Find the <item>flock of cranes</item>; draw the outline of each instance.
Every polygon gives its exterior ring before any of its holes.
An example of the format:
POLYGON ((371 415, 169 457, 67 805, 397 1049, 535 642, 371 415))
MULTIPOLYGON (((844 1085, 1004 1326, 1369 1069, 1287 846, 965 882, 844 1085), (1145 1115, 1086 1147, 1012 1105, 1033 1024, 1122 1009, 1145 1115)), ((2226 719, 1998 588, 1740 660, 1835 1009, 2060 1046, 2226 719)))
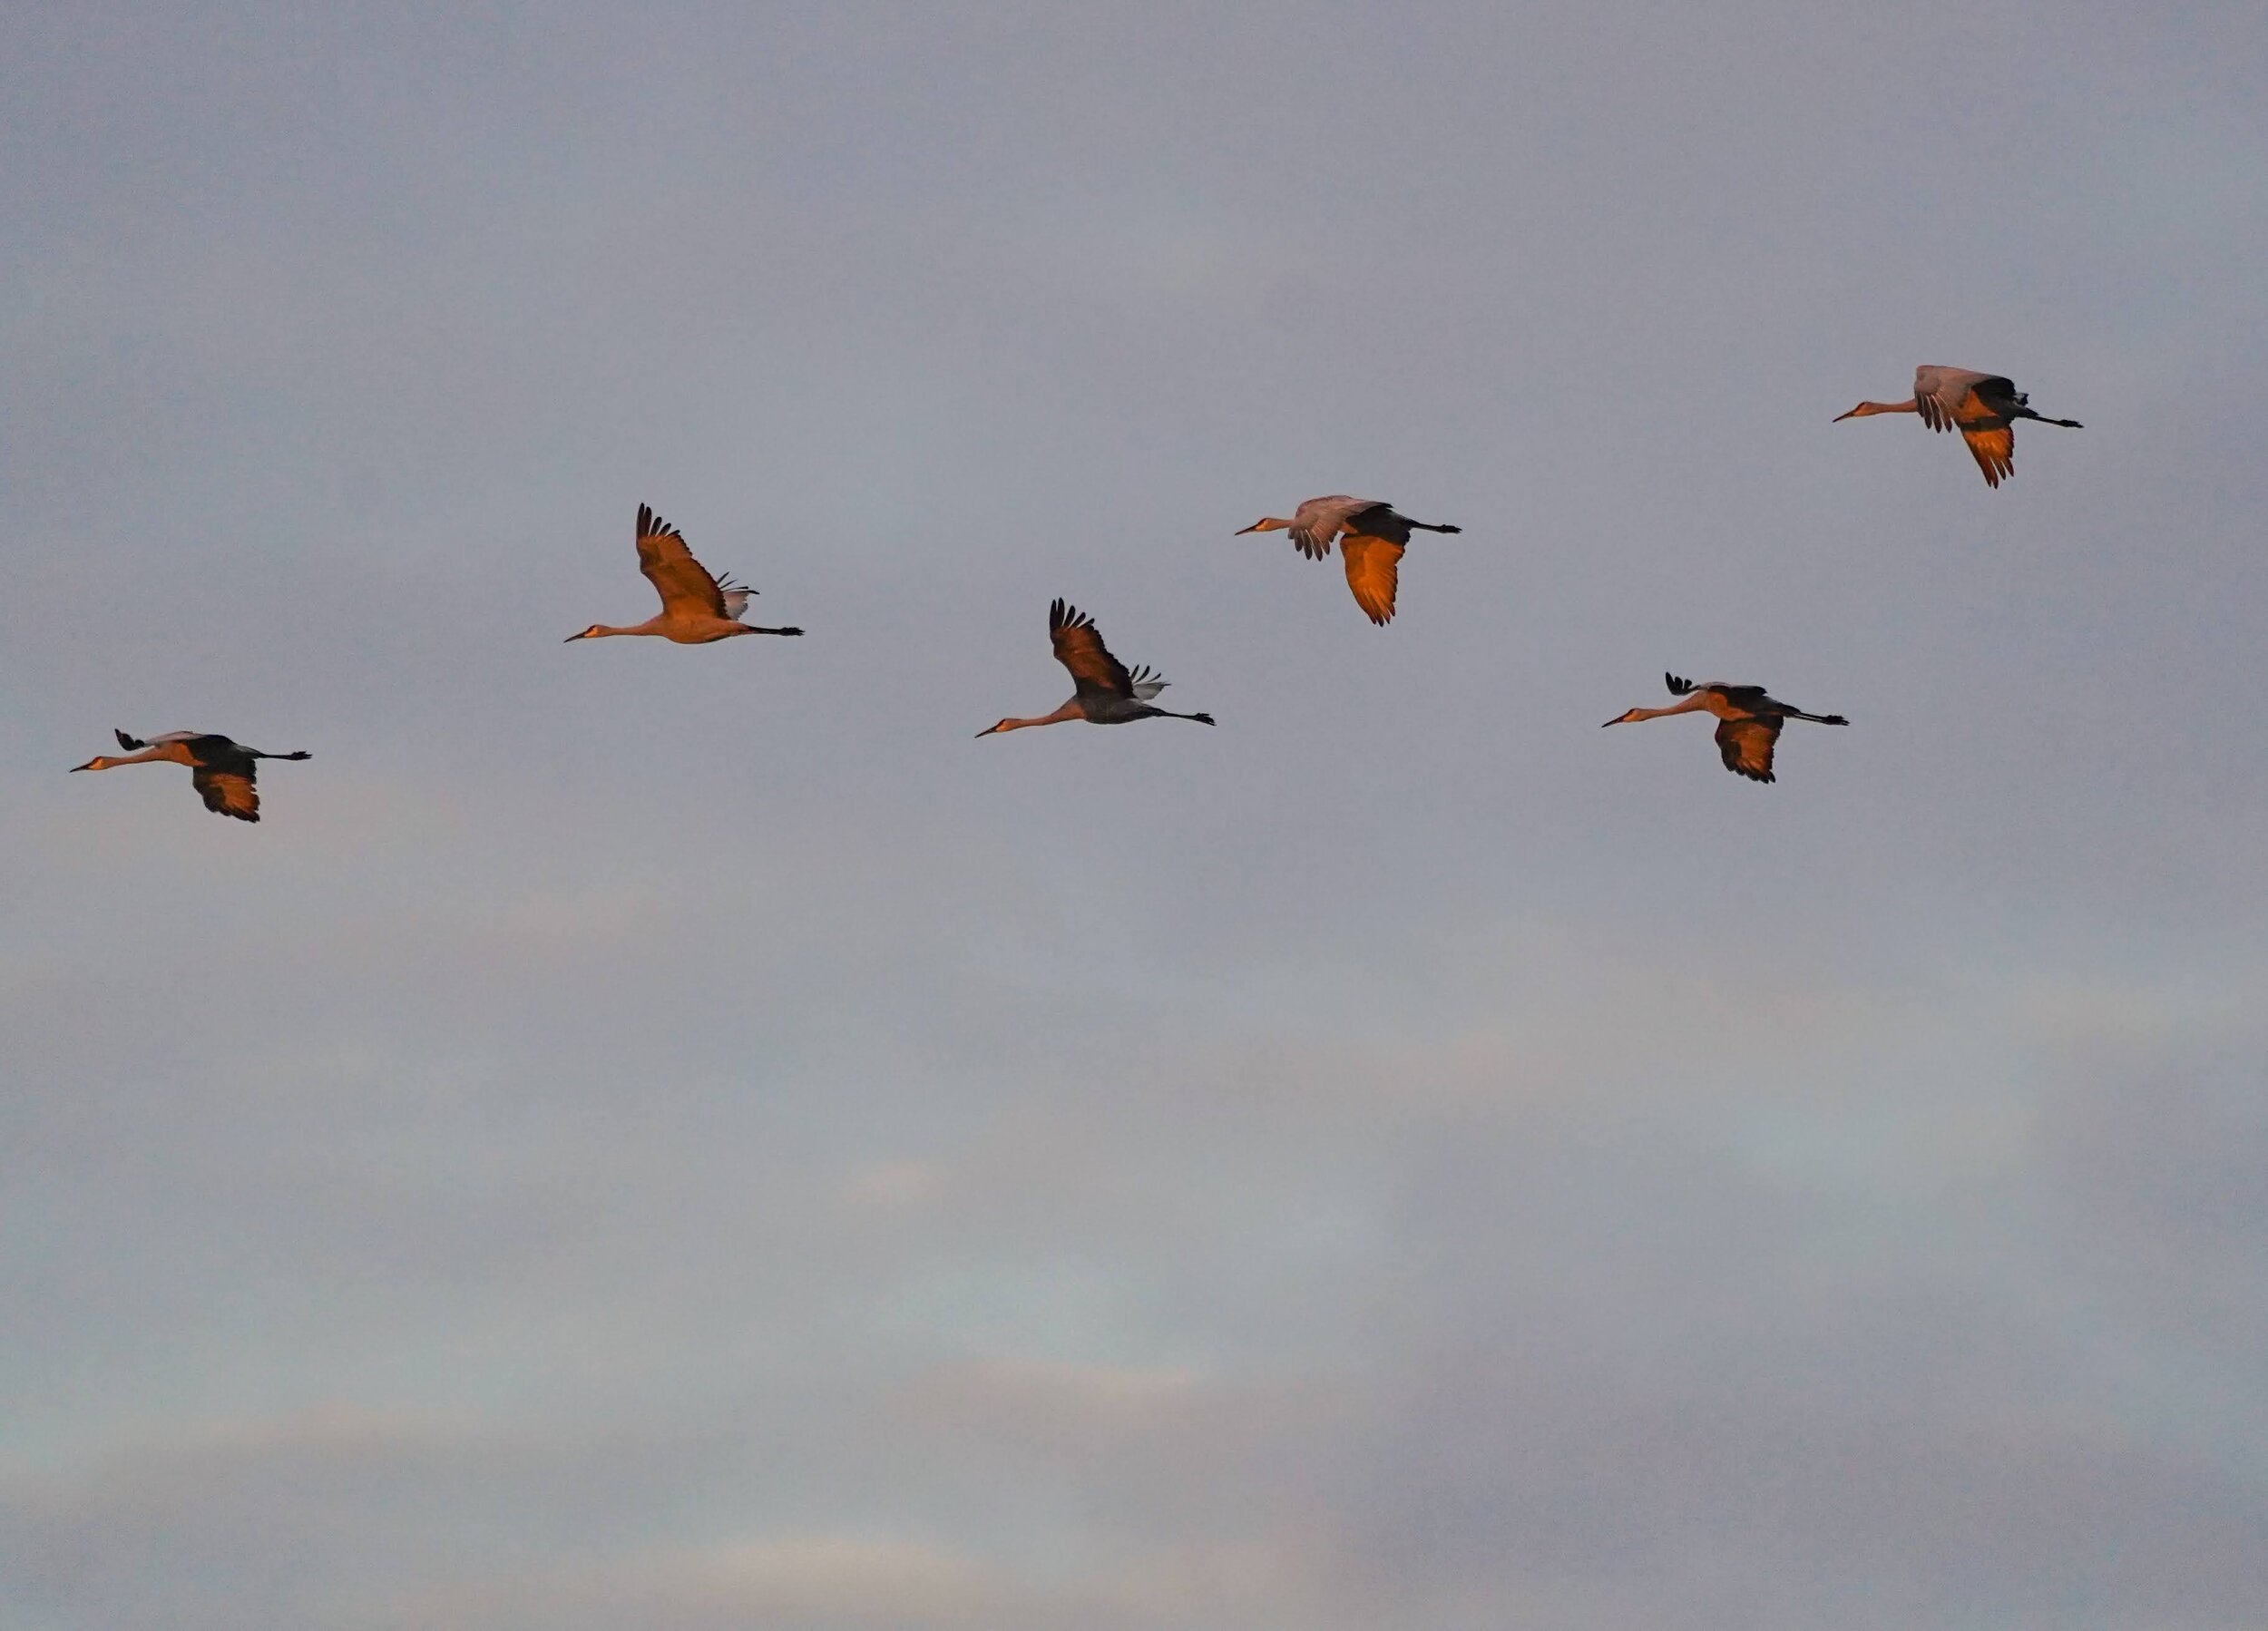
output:
MULTIPOLYGON (((1415 521, 1381 501, 1335 494, 1305 500, 1289 519, 1266 516, 1237 534, 1286 530, 1304 556, 1321 561, 1336 542, 1353 599, 1374 625, 1383 626, 1394 617, 1400 564, 1414 530, 1455 535, 1460 526, 1415 521)), ((641 623, 623 627, 594 623, 568 640, 637 634, 699 645, 749 634, 802 636, 800 627, 761 627, 742 621, 755 590, 711 574, 692 556, 679 531, 641 503, 637 520, 640 568, 660 597, 661 611, 641 623)), ((1168 681, 1147 666, 1129 669, 1110 652, 1091 618, 1058 597, 1050 609, 1052 653, 1073 678, 1074 695, 1048 715, 1003 718, 978 737, 1074 720, 1105 725, 1163 717, 1215 725, 1208 712, 1180 713, 1154 705, 1168 681)), ((1916 369, 1912 398, 1891 405, 1864 400, 1837 419, 1913 412, 1933 431, 1959 429, 1990 488, 2013 474, 2013 423, 2021 418, 2076 429, 2079 423, 2040 415, 2007 377, 1925 364, 1916 369)), ((1845 727, 1843 716, 1808 713, 1768 696, 1762 686, 1693 681, 1665 673, 1667 689, 1681 701, 1664 708, 1632 708, 1607 726, 1702 711, 1717 719, 1715 738, 1726 769, 1759 782, 1773 783, 1776 740, 1788 719, 1845 727)), ((307 760, 308 753, 266 754, 210 732, 176 731, 144 740, 114 731, 127 757, 99 756, 73 770, 92 771, 154 761, 184 765, 208 810, 247 822, 259 821, 258 760, 307 760)))

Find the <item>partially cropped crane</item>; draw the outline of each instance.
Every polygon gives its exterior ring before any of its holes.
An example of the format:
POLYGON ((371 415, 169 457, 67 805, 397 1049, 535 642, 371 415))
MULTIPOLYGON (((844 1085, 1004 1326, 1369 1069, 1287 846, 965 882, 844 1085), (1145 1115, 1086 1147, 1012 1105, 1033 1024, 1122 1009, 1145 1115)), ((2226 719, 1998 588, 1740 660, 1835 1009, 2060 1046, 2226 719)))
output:
POLYGON ((1178 713, 1153 706, 1152 700, 1168 682, 1144 666, 1130 671, 1110 653, 1091 619, 1057 597, 1051 606, 1050 627, 1053 654, 1071 674, 1075 683, 1075 695, 1052 712, 1038 718, 1006 718, 977 735, 982 736, 1076 719, 1102 725, 1156 717, 1171 717, 1213 725, 1217 722, 1208 713, 1178 713))
POLYGON ((567 640, 624 635, 660 636, 679 643, 706 643, 746 634, 803 635, 800 627, 765 628, 740 622, 754 590, 711 575, 691 555, 679 531, 642 504, 639 508, 637 545, 641 571, 661 597, 662 611, 642 623, 631 626, 593 625, 567 640))
POLYGON ((1705 710, 1719 720, 1714 737, 1726 769, 1765 784, 1775 780, 1773 767, 1775 745, 1784 721, 1791 718, 1835 726, 1848 726, 1843 716, 1809 714, 1768 696, 1761 687, 1707 682, 1698 685, 1673 674, 1664 673, 1669 693, 1686 699, 1666 708, 1634 708, 1605 724, 1608 726, 1705 710))
POLYGON ((248 822, 259 821, 259 797, 255 785, 258 759, 305 760, 312 757, 306 750, 274 754, 247 747, 224 736, 183 730, 144 740, 115 729, 113 735, 130 757, 97 757, 73 771, 97 771, 137 763, 172 762, 191 767, 193 786, 209 810, 248 822))
POLYGON ((1864 400, 1835 420, 1885 414, 1916 413, 1933 432, 1959 429, 1990 488, 2012 474, 2013 422, 2022 418, 2068 428, 2084 428, 2077 421, 2047 418, 2029 408, 2027 396, 2008 377, 1926 364, 1916 368, 1913 397, 1891 405, 1864 400))
POLYGON ((1324 559, 1337 538, 1348 583, 1356 602, 1374 624, 1383 626, 1394 617, 1399 566, 1413 529, 1452 534, 1462 532, 1459 526, 1422 523, 1405 516, 1382 502, 1340 494, 1304 500, 1290 519, 1266 517, 1237 534, 1288 529, 1298 550, 1312 559, 1324 559))

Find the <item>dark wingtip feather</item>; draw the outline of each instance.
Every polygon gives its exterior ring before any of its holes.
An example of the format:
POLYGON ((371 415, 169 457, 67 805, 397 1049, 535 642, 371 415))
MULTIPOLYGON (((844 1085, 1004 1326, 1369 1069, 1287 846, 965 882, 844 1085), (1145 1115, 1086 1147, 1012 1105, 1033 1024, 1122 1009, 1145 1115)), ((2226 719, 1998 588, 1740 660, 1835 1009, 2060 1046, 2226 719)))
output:
POLYGON ((122 748, 128 751, 138 751, 148 746, 145 741, 130 736, 122 730, 114 728, 113 735, 122 748))

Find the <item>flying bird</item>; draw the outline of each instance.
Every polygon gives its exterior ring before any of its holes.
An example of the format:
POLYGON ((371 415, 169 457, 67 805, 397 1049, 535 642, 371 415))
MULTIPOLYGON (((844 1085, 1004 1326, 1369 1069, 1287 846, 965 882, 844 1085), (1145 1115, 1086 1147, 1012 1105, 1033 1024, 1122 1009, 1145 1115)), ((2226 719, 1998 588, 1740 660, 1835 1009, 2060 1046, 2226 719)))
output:
POLYGON ((259 797, 255 785, 258 759, 306 760, 312 756, 305 750, 275 755, 247 747, 224 736, 187 730, 169 733, 146 741, 115 729, 114 736, 129 757, 97 757, 73 771, 97 771, 137 763, 172 762, 191 767, 193 785, 209 810, 248 822, 259 821, 259 797))
POLYGON ((1151 701, 1168 683, 1145 666, 1129 670, 1110 653, 1091 619, 1057 597, 1051 606, 1050 629, 1054 656, 1070 672, 1075 683, 1074 696, 1051 713, 1034 718, 1006 718, 977 736, 1078 719, 1099 724, 1116 724, 1158 716, 1190 719, 1211 726, 1217 722, 1208 713, 1178 713, 1153 706, 1151 701))
POLYGON ((1375 625, 1383 626, 1394 617, 1399 565, 1413 529, 1443 533, 1461 533, 1461 526, 1420 523, 1399 513, 1389 503, 1341 494, 1307 499, 1299 505, 1292 518, 1266 517, 1237 534, 1288 529, 1298 550, 1312 559, 1324 559, 1337 537, 1349 587, 1358 605, 1375 625))
POLYGON ((802 636, 800 627, 766 628, 740 622, 754 589, 710 575, 691 555, 679 531, 641 503, 637 519, 640 569, 660 593, 663 610, 641 624, 621 627, 594 624, 568 641, 618 635, 657 635, 679 643, 707 643, 736 636, 756 634, 802 636))
POLYGON ((1761 687, 1707 682, 1697 685, 1668 672, 1664 676, 1669 693, 1686 699, 1667 708, 1635 708, 1605 724, 1609 726, 1704 710, 1718 718, 1715 737, 1726 769, 1765 784, 1775 780, 1773 768, 1774 747, 1784 721, 1792 718, 1834 726, 1847 726, 1848 720, 1840 715, 1812 715, 1769 697, 1761 687))
POLYGON ((1990 488, 2012 474, 2013 422, 2023 418, 2068 428, 2083 428, 2077 421, 2048 418, 2028 408, 2027 394, 2019 391, 2008 377, 1924 364, 1916 369, 1913 397, 1892 405, 1863 401, 1834 421, 1882 414, 1916 413, 1933 432, 1959 429, 1990 488))

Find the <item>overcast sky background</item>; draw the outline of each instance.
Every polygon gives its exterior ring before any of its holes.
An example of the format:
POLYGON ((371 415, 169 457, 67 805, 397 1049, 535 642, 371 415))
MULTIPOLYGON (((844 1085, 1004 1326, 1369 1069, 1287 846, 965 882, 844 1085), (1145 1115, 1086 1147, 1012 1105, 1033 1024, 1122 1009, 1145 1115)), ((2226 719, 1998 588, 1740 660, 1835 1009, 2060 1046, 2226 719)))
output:
POLYGON ((11 1631, 2257 1631, 2268 1611, 2268 734, 2261 728, 2268 23, 2254 5, 1405 5, 193 8, 83 2, 4 12, 0 925, 0 1625, 11 1631), (1044 613, 1061 593, 1221 724, 971 737, 1062 699, 1044 613), (653 609, 631 545, 643 500, 805 640, 560 642, 653 609), (1238 526, 1342 490, 1466 528, 1412 545, 1393 626, 1368 626, 1338 572, 1238 526), (2004 487, 1911 418, 1829 424, 1930 361, 2006 372, 2080 433, 2025 425, 2004 487), (1772 788, 1725 775, 1699 720, 1600 732, 1669 669, 1762 684, 1852 728, 1791 728, 1772 788), (257 828, 203 814, 178 768, 68 777, 118 728, 212 729, 313 761, 269 767, 257 828))

